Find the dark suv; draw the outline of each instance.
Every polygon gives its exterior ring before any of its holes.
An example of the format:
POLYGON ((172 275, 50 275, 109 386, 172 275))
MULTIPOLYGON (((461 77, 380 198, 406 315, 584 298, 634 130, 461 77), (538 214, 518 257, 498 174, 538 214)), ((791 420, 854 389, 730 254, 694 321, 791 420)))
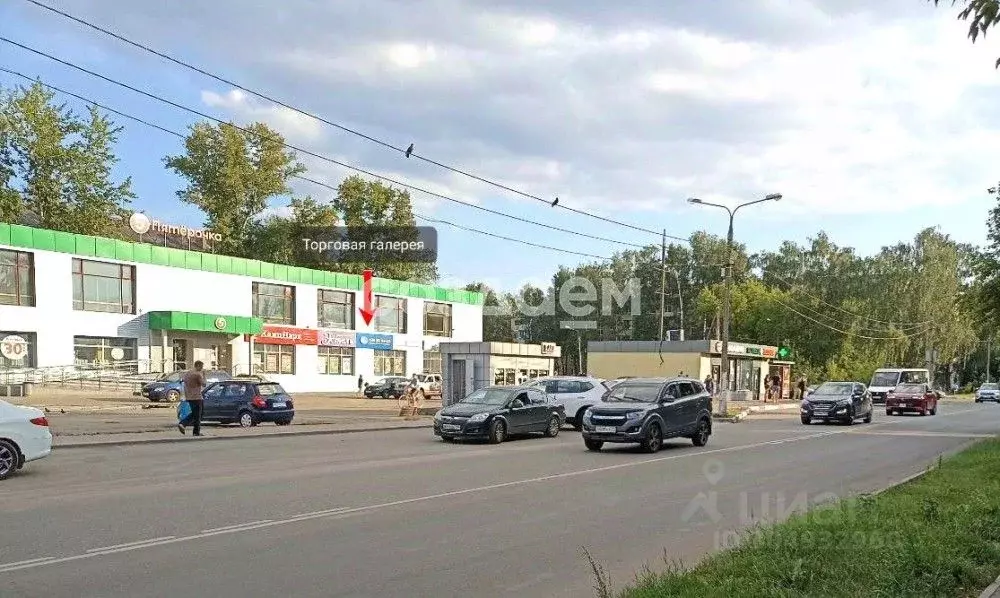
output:
POLYGON ((594 452, 600 450, 604 443, 639 443, 646 452, 657 452, 665 439, 680 437, 690 438, 696 446, 705 446, 712 431, 712 397, 698 380, 677 377, 672 378, 636 378, 623 380, 604 395, 602 402, 588 409, 584 416, 582 434, 586 447, 594 452))

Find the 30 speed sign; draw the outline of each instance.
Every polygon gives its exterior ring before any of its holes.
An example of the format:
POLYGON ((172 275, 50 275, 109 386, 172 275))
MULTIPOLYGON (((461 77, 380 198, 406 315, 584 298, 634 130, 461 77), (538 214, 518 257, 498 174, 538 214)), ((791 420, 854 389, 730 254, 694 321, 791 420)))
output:
POLYGON ((0 355, 12 361, 22 361, 27 355, 28 345, 26 340, 20 336, 12 335, 8 335, 0 340, 0 355))

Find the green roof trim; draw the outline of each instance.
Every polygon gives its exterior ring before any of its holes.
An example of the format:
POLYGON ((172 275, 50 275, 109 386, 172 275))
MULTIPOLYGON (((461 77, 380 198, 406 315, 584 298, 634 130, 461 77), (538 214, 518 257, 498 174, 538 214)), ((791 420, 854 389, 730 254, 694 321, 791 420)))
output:
POLYGON ((169 330, 207 332, 226 334, 260 334, 263 329, 263 321, 259 318, 240 316, 208 314, 174 311, 155 311, 149 313, 149 330, 169 330))
MULTIPOLYGON (((294 284, 299 283, 348 290, 362 290, 363 283, 361 275, 337 273, 179 249, 30 227, 0 222, 0 244, 21 248, 58 252, 90 257, 113 259, 122 261, 252 277, 294 284)), ((372 291, 423 299, 477 305, 484 305, 484 295, 480 293, 375 277, 372 291)))

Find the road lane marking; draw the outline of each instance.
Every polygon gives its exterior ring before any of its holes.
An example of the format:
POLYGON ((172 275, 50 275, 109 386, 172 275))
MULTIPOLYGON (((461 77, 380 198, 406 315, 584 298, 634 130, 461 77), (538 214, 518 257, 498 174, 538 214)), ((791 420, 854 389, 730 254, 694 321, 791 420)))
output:
POLYGON ((145 545, 175 538, 175 536, 165 536, 162 537, 144 540, 128 543, 102 547, 98 548, 88 549, 86 553, 96 553, 123 548, 140 547, 145 545))
POLYGON ((239 524, 208 529, 202 530, 202 533, 206 534, 219 531, 223 531, 234 530, 242 528, 254 526, 265 523, 269 523, 274 520, 267 519, 269 520, 263 520, 251 522, 247 522, 239 524))
MULTIPOLYGON (((851 429, 847 428, 728 447, 688 452, 621 463, 590 469, 580 470, 457 490, 436 494, 356 507, 337 508, 291 516, 286 519, 256 523, 204 532, 189 536, 177 537, 135 545, 50 559, 34 562, 0 564, 0 574, 50 565, 66 563, 89 558, 190 541, 221 535, 242 532, 322 518, 337 518, 356 513, 368 512, 400 506, 483 492, 587 475, 694 457, 749 450, 848 433, 851 429)), ((942 417, 977 411, 976 408, 937 416, 942 417)), ((893 425, 900 422, 893 421, 873 425, 872 427, 893 425)))
POLYGON ((846 433, 854 435, 891 436, 916 437, 931 437, 954 438, 996 438, 997 434, 965 433, 952 433, 924 431, 876 431, 854 430, 846 433))
POLYGON ((6 565, 4 566, 9 566, 26 565, 45 562, 50 561, 55 559, 55 557, 42 557, 38 558, 20 561, 6 565))

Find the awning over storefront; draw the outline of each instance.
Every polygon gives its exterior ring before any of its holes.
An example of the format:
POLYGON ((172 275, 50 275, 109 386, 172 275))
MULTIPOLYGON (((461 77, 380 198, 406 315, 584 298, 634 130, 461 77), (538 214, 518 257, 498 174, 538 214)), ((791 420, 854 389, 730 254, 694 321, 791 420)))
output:
POLYGON ((229 334, 259 334, 263 329, 263 321, 258 318, 239 316, 173 311, 155 311, 149 313, 149 330, 167 330, 229 334))

